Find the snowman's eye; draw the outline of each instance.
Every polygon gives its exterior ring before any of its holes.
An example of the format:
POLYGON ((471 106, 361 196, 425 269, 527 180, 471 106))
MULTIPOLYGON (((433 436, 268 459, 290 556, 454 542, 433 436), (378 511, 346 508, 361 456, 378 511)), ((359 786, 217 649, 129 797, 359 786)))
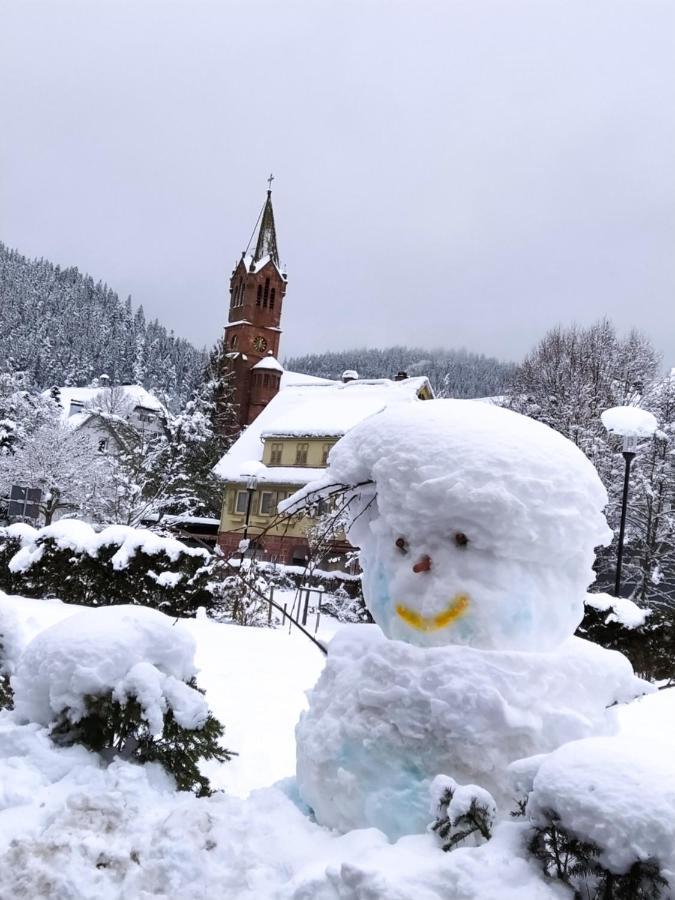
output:
POLYGON ((461 547, 465 547, 468 543, 468 539, 466 535, 462 532, 457 532, 454 536, 454 540, 457 546, 461 547))
POLYGON ((404 537, 400 537, 395 541, 395 545, 402 554, 406 554, 408 551, 408 546, 406 541, 404 537))

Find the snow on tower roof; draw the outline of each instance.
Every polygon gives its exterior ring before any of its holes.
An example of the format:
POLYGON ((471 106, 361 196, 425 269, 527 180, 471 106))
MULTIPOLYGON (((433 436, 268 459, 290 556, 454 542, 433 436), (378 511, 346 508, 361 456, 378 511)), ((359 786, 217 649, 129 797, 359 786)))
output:
POLYGON ((291 466, 267 466, 262 463, 264 440, 268 438, 338 438, 359 422, 393 403, 415 401, 425 387, 431 394, 428 380, 423 376, 396 382, 386 379, 352 381, 346 384, 284 371, 281 381, 281 389, 213 469, 216 475, 227 481, 243 482, 251 475, 256 475, 259 481, 302 485, 317 477, 321 470, 316 468, 291 466))
POLYGON ((274 356, 269 355, 260 361, 252 368, 258 370, 272 370, 283 373, 284 371, 283 367, 274 356))

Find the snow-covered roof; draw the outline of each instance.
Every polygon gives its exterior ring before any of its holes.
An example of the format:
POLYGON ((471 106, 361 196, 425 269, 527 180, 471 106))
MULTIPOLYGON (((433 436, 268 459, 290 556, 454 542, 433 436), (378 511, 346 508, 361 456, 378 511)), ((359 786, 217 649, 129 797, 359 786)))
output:
POLYGON ((269 355, 258 362, 253 368, 257 370, 271 370, 283 373, 283 367, 273 355, 269 355))
MULTIPOLYGON (((102 399, 112 391, 121 391, 125 401, 136 407, 142 407, 160 413, 166 413, 165 408, 157 398, 140 385, 117 385, 113 387, 59 387, 59 403, 63 410, 62 420, 68 421, 72 403, 79 405, 83 408, 98 405, 102 399)), ((70 418, 70 425, 80 425, 83 421, 74 422, 74 418, 81 419, 83 414, 78 413, 70 418)), ((51 391, 44 391, 45 396, 50 395, 51 391)))
POLYGON ((286 274, 284 268, 276 263, 274 259, 271 256, 267 255, 256 261, 253 258, 252 254, 247 254, 241 259, 248 272, 253 273, 260 272, 265 266, 271 262, 275 267, 282 278, 286 279, 286 274))
POLYGON ((307 467, 266 466, 262 463, 263 441, 266 437, 329 438, 337 439, 359 422, 393 403, 414 401, 425 387, 430 390, 428 381, 424 376, 398 381, 384 379, 355 381, 344 383, 284 371, 279 392, 244 432, 214 468, 214 472, 224 480, 241 482, 251 475, 256 475, 259 481, 302 485, 315 478, 321 470, 307 467))

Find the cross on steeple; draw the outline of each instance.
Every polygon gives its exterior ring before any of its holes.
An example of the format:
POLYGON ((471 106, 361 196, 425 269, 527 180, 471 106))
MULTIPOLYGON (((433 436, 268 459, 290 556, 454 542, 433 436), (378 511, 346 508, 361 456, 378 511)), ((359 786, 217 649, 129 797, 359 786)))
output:
POLYGON ((272 192, 271 191, 272 183, 274 179, 274 176, 271 172, 270 175, 267 180, 268 184, 268 193, 272 192))

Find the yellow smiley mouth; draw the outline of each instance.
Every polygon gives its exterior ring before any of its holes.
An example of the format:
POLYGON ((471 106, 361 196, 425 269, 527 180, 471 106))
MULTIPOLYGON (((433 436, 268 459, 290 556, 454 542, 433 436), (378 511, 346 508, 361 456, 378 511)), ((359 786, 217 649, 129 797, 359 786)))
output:
POLYGON ((426 616, 401 604, 396 605, 396 612, 407 624, 419 631, 430 632, 445 628, 464 614, 469 604, 468 596, 464 594, 458 594, 444 611, 432 616, 426 616))

